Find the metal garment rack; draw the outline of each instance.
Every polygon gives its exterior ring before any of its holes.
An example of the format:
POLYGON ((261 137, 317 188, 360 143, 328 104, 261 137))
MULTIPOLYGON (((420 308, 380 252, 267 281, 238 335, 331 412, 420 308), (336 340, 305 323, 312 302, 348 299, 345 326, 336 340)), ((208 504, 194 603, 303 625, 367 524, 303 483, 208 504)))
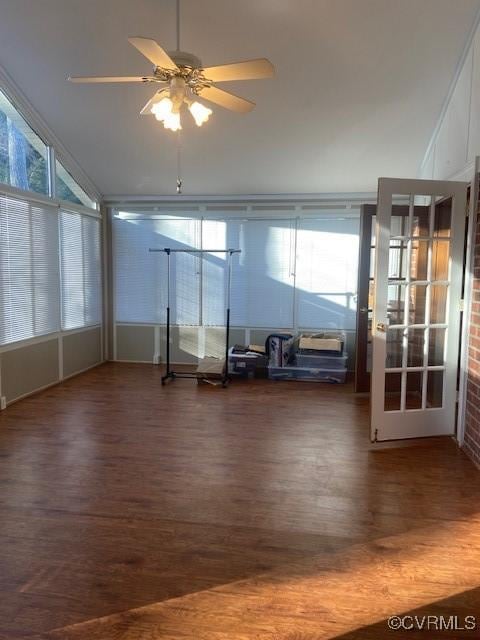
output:
POLYGON ((223 376, 221 381, 223 387, 226 387, 229 381, 228 370, 228 356, 229 344, 230 322, 230 296, 231 292, 232 258, 233 254, 237 253, 241 253, 241 249, 204 249, 200 250, 194 249, 174 249, 168 248, 158 249, 150 248, 149 252, 164 252, 167 256, 167 302, 166 349, 166 372, 161 381, 163 386, 167 380, 173 380, 176 378, 194 378, 198 380, 203 377, 194 372, 176 372, 171 369, 170 362, 170 302, 171 254, 176 253, 189 253, 193 254, 216 253, 223 253, 227 254, 227 288, 226 295, 226 330, 225 353, 225 366, 223 376))

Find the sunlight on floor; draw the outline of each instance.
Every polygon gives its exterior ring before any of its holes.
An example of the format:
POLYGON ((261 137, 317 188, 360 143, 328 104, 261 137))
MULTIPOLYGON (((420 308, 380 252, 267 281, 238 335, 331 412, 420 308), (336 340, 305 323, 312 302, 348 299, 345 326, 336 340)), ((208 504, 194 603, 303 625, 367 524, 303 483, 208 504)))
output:
POLYGON ((65 628, 47 634, 46 638, 68 640, 111 638, 126 640, 177 638, 228 638, 232 640, 251 638, 288 639, 301 632, 303 638, 330 639, 385 620, 385 634, 387 630, 386 618, 427 606, 480 586, 480 565, 478 561, 478 547, 480 543, 480 520, 474 517, 460 522, 440 524, 353 546, 336 554, 323 554, 256 577, 65 628))

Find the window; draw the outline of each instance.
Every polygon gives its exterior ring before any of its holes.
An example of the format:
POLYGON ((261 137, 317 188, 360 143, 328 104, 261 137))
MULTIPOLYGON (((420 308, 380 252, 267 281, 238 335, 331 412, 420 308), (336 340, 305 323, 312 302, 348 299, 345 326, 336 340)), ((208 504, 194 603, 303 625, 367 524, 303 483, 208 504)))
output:
POLYGON ((5 344, 57 331, 59 330, 60 307, 58 255, 58 216, 56 208, 0 195, 0 344, 5 344))
POLYGON ((56 194, 59 199, 92 208, 96 208, 96 202, 92 200, 78 184, 71 175, 57 159, 55 164, 56 184, 56 194))
POLYGON ((297 325, 302 328, 316 328, 355 329, 356 317, 356 298, 358 267, 358 241, 359 225, 358 218, 338 218, 332 217, 320 219, 300 219, 298 225, 297 244, 296 280, 298 312, 297 325))
POLYGON ((62 328, 66 330, 100 324, 102 313, 100 233, 100 221, 90 216, 61 210, 60 215, 61 277, 62 299, 62 328))
MULTIPOLYGON (((181 248, 188 249, 200 247, 200 221, 183 218, 157 218, 123 217, 121 213, 114 221, 115 255, 115 289, 116 319, 121 322, 146 323, 166 323, 167 289, 167 256, 163 253, 150 253, 149 248, 181 248)), ((171 256, 171 278, 170 303, 172 324, 189 325, 198 325, 200 321, 200 259, 197 255, 177 253, 171 256)))
MULTIPOLYGON (((208 248, 239 248, 242 252, 232 257, 231 320, 233 325, 250 327, 293 327, 294 283, 293 273, 294 265, 294 243, 295 233, 294 220, 252 220, 204 220, 203 225, 203 247, 208 248)), ((225 321, 226 254, 208 254, 203 263, 203 294, 204 324, 212 324, 223 325, 225 321)))
MULTIPOLYGON (((232 256, 231 307, 231 322, 232 326, 274 329, 355 329, 359 221, 357 216, 341 217, 332 213, 321 218, 256 218, 242 219, 225 216, 213 219, 196 219, 122 213, 115 218, 114 227, 116 321, 130 323, 165 324, 167 265, 166 254, 148 252, 155 247, 219 249, 238 248, 242 252, 232 256)), ((227 254, 213 251, 202 255, 174 254, 171 259, 171 278, 170 301, 172 324, 186 325, 223 326, 225 321, 227 278, 227 254)))
POLYGON ((0 181, 11 186, 48 195, 47 148, 43 141, 33 131, 4 94, 0 90, 0 181))

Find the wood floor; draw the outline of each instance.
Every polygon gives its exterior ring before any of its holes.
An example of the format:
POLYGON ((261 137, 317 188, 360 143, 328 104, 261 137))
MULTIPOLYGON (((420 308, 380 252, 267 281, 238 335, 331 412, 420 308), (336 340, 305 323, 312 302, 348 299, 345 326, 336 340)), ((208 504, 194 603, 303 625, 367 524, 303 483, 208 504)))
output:
MULTIPOLYGON (((234 383, 227 391, 182 380, 160 387, 161 369, 147 365, 107 364, 12 406, 0 414, 0 639, 38 638, 53 640, 264 640, 371 639, 389 636, 386 619, 393 614, 476 615, 480 626, 480 473, 448 438, 378 448, 368 442, 368 400, 355 395, 350 386, 260 381, 234 383)), ((479 631, 437 632, 408 632, 408 638, 477 638, 479 631)), ((405 637, 401 632, 391 632, 393 638, 405 637)))

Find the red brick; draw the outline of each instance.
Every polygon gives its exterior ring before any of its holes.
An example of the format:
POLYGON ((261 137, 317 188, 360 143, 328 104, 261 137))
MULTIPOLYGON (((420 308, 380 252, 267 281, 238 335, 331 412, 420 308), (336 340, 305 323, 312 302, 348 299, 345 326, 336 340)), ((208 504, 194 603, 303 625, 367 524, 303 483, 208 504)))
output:
POLYGON ((480 200, 479 202, 474 253, 474 273, 472 303, 472 311, 470 321, 468 360, 467 394, 465 424, 465 436, 464 447, 466 452, 475 462, 480 463, 480 200))

